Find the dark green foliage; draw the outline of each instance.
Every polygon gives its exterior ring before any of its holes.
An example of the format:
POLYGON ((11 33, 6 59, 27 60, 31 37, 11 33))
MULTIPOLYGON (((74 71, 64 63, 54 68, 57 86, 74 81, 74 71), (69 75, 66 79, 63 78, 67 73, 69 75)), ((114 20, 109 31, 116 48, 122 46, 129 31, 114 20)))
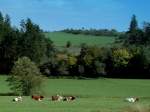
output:
POLYGON ((39 70, 36 66, 35 63, 33 63, 30 59, 26 57, 21 57, 23 58, 19 58, 15 63, 11 71, 11 75, 10 76, 7 80, 8 81, 12 91, 14 91, 14 93, 22 95, 30 95, 34 93, 39 93, 39 92, 42 82, 43 78, 42 80, 41 73, 40 74, 39 70))
POLYGON ((109 51, 105 60, 106 68, 106 70, 108 77, 125 77, 122 75, 126 74, 125 71, 128 64, 129 63, 130 55, 128 50, 124 48, 119 48, 113 47, 115 48, 111 48, 109 51))
POLYGON ((99 36, 118 36, 119 34, 120 33, 116 31, 118 30, 112 29, 111 30, 105 29, 88 29, 90 30, 86 29, 82 28, 83 29, 66 29, 61 31, 68 33, 75 34, 77 35, 78 34, 90 35, 99 36))
POLYGON ((22 21, 21 25, 22 27, 21 29, 22 33, 21 31, 22 36, 20 40, 20 43, 18 44, 21 44, 20 50, 21 56, 26 56, 30 58, 32 60, 37 63, 41 63, 46 56, 50 56, 51 55, 47 53, 47 50, 50 50, 52 42, 47 39, 45 39, 44 34, 43 35, 41 28, 40 30, 39 26, 33 23, 32 22, 30 19, 25 20, 27 21, 22 21))
POLYGON ((52 60, 45 64, 40 67, 42 73, 46 75, 47 76, 69 76, 86 77, 90 78, 103 77, 108 77, 127 78, 150 78, 149 73, 150 75, 150 69, 149 71, 150 65, 150 54, 150 50, 148 46, 147 48, 143 47, 131 46, 127 48, 126 47, 122 47, 118 48, 119 47, 109 48, 102 48, 86 46, 87 45, 83 44, 81 50, 80 54, 78 56, 68 55, 65 53, 60 53, 56 54, 57 56, 52 60))
POLYGON ((21 28, 20 30, 11 26, 10 18, 7 14, 4 18, 0 12, 0 73, 9 73, 14 63, 19 57, 26 56, 30 58, 30 59, 38 64, 45 62, 50 59, 50 58, 54 53, 55 51, 51 40, 46 38, 45 37, 42 30, 40 29, 38 25, 34 24, 30 19, 25 20, 27 21, 22 20, 21 23, 21 28))
POLYGON ((4 19, 2 13, 0 11, 0 21, 1 25, 4 19))
POLYGON ((106 66, 106 70, 108 78, 109 77, 126 78, 150 78, 150 75, 147 75, 150 73, 149 70, 150 61, 149 58, 149 47, 146 48, 144 47, 131 46, 128 48, 112 48, 112 49, 105 62, 106 66), (117 53, 114 53, 114 49, 115 51, 117 53), (121 53, 120 51, 121 49, 121 53))
MULTIPOLYGON (((108 73, 113 74, 115 74, 117 71, 118 77, 122 77, 118 74, 121 74, 123 73, 127 75, 124 77, 137 78, 149 78, 150 76, 148 74, 150 73, 149 70, 149 65, 150 61, 149 58, 149 54, 150 48, 149 50, 150 36, 150 23, 146 22, 145 21, 143 29, 138 28, 138 24, 135 15, 134 14, 131 20, 129 31, 126 32, 119 37, 119 42, 123 43, 122 45, 126 48, 128 48, 131 55, 131 59, 130 59, 128 64, 125 68, 121 69, 119 65, 117 68, 117 70, 115 69, 111 66, 108 68, 108 72, 109 70, 112 71, 108 73)), ((109 65, 108 63, 107 65, 109 65)), ((112 63, 111 65, 113 65, 112 63)))
POLYGON ((50 39, 46 38, 45 37, 43 41, 46 43, 46 53, 45 54, 48 59, 53 58, 55 54, 56 50, 53 43, 50 39))
POLYGON ((136 18, 136 17, 134 14, 131 20, 129 31, 125 32, 124 34, 120 35, 119 39, 117 39, 117 42, 122 42, 124 46, 136 45, 137 46, 141 45, 145 46, 149 45, 150 41, 150 24, 145 22, 144 24, 144 28, 142 29, 138 28, 138 24, 136 18))
POLYGON ((3 30, 4 18, 1 12, 0 13, 0 42, 2 40, 3 34, 3 30))
POLYGON ((45 75, 48 76, 61 76, 68 75, 68 69, 69 63, 68 65, 67 58, 68 56, 65 54, 58 54, 55 56, 50 58, 52 59, 50 60, 44 64, 43 63, 40 67, 41 72, 45 75))
MULTIPOLYGON (((14 60, 16 60, 18 56, 17 50, 18 46, 17 44, 18 44, 17 38, 19 37, 19 31, 17 29, 13 28, 11 28, 10 21, 10 19, 8 15, 7 15, 5 19, 4 17, 4 21, 0 21, 3 23, 0 24, 1 26, 0 34, 1 38, 0 45, 0 72, 3 73, 9 73, 10 70, 13 64, 14 60)), ((2 18, 1 20, 3 20, 2 18)))
POLYGON ((69 41, 67 41, 66 46, 67 48, 71 47, 71 42, 69 41))
POLYGON ((124 40, 125 39, 124 43, 125 45, 129 45, 133 44, 136 45, 140 45, 145 43, 143 39, 144 35, 143 31, 142 30, 138 28, 138 23, 136 19, 136 16, 134 15, 133 14, 130 24, 129 32, 128 30, 124 36, 125 36, 124 40))
POLYGON ((138 30, 131 31, 133 32, 131 34, 130 32, 125 35, 126 37, 125 42, 124 40, 124 45, 133 45, 131 44, 138 45, 144 45, 145 43, 144 38, 144 34, 142 30, 138 29, 138 30))
POLYGON ((81 49, 81 52, 77 59, 78 59, 77 62, 78 65, 80 65, 79 68, 79 73, 86 77, 98 77, 105 74, 105 66, 104 62, 105 58, 104 57, 106 56, 105 49, 96 47, 89 47, 85 45, 83 45, 81 49))
POLYGON ((76 76, 81 77, 79 76, 85 77, 89 77, 93 78, 97 77, 102 76, 106 73, 105 70, 105 65, 104 61, 106 57, 105 58, 106 54, 107 54, 105 49, 103 48, 93 47, 89 47, 84 44, 83 43, 80 55, 76 56, 72 55, 66 55, 66 53, 58 53, 56 57, 55 56, 53 62, 52 60, 45 64, 40 66, 41 72, 47 76, 76 76))
POLYGON ((129 70, 131 74, 135 74, 137 78, 140 77, 138 78, 143 78, 145 77, 146 78, 150 76, 147 76, 148 72, 148 66, 150 61, 149 61, 147 56, 146 56, 148 52, 147 53, 147 48, 141 47, 133 47, 129 49, 131 50, 129 51, 131 51, 133 56, 132 57, 130 60, 128 67, 128 72, 129 70))
POLYGON ((147 43, 144 44, 149 45, 150 43, 150 23, 146 22, 144 24, 144 36, 143 41, 147 43))

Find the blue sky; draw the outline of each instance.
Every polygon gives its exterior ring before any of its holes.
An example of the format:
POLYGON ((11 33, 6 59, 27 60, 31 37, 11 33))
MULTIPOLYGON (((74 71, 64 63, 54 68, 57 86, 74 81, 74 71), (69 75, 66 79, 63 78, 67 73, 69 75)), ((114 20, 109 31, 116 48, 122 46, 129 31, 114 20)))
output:
POLYGON ((132 14, 136 14, 140 27, 144 21, 149 21, 150 23, 150 13, 149 15, 150 7, 150 0, 0 0, 0 10, 3 14, 7 14, 10 15, 12 24, 18 27, 22 19, 30 18, 32 19, 34 23, 39 24, 42 29, 51 31, 64 29, 65 28, 80 28, 84 27, 87 28, 95 28, 99 29, 103 28, 107 28, 109 29, 114 28, 120 31, 124 31, 128 29, 129 24, 132 14))

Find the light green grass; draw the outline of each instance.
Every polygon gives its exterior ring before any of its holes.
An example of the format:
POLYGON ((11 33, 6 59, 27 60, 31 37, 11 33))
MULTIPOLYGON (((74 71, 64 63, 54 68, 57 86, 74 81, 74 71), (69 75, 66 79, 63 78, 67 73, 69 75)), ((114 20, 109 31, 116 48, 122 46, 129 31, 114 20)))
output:
MULTIPOLYGON (((90 80, 62 79, 46 79, 43 88, 44 93, 43 93, 46 98, 41 102, 34 101, 29 97, 23 97, 23 102, 12 102, 12 100, 13 96, 0 96, 0 112, 123 112, 123 109, 129 106, 138 105, 150 106, 150 80, 145 80, 113 79, 101 79, 93 80, 95 79, 90 80), (51 95, 57 95, 55 94, 66 95, 74 95, 78 98, 74 101, 70 102, 54 102, 50 101, 51 95), (136 96, 140 97, 140 101, 134 104, 123 101, 125 97, 129 97, 131 96, 136 96)), ((7 78, 5 77, 0 77, 1 84, 0 87, 0 92, 6 93, 10 91, 8 87, 6 82, 2 80, 7 78)))
POLYGON ((149 97, 150 95, 150 80, 141 80, 123 79, 106 79, 88 80, 80 80, 62 79, 49 79, 47 83, 45 84, 49 86, 44 86, 47 93, 50 94, 57 94, 55 93, 64 94, 71 94, 83 97, 121 97, 134 96, 145 97, 149 97), (53 91, 51 91, 52 88, 53 91), (51 89, 49 89, 50 87, 51 89))
POLYGON ((53 32, 49 33, 45 33, 46 37, 50 38, 54 43, 56 46, 65 46, 67 41, 70 41, 71 42, 73 46, 79 46, 83 43, 86 43, 87 45, 91 45, 106 46, 111 44, 115 41, 115 37, 99 36, 81 35, 83 34, 81 34, 77 35, 65 33, 63 32, 53 32))

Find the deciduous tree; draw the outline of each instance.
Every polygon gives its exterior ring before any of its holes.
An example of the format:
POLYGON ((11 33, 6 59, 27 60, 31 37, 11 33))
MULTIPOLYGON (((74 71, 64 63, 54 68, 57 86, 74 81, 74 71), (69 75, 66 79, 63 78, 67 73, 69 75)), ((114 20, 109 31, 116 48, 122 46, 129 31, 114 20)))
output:
POLYGON ((7 80, 8 81, 12 91, 13 91, 17 94, 24 95, 29 95, 33 93, 39 93, 40 88, 42 84, 43 79, 42 78, 41 74, 35 63, 30 60, 30 59, 26 57, 21 57, 23 58, 19 58, 15 63, 12 69, 10 76, 7 80))

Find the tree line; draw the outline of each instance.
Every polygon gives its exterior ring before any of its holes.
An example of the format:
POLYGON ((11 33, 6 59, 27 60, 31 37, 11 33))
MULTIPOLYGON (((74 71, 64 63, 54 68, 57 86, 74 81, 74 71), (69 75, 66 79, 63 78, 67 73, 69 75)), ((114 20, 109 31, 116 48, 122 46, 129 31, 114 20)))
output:
POLYGON ((114 78, 150 78, 150 52, 149 54, 150 49, 149 47, 145 48, 141 47, 128 47, 130 48, 122 47, 102 48, 101 48, 94 46, 93 47, 87 46, 82 46, 80 54, 76 56, 72 55, 68 53, 60 53, 52 60, 40 66, 40 69, 43 74, 48 77, 52 76, 56 77, 65 76, 75 77, 82 78, 86 77, 87 78, 109 77, 114 78))
POLYGON ((114 29, 108 30, 110 29, 86 29, 84 28, 80 29, 76 29, 70 28, 72 29, 65 29, 61 31, 66 33, 77 34, 75 35, 80 34, 89 35, 98 36, 119 36, 120 33, 116 30, 114 29))

